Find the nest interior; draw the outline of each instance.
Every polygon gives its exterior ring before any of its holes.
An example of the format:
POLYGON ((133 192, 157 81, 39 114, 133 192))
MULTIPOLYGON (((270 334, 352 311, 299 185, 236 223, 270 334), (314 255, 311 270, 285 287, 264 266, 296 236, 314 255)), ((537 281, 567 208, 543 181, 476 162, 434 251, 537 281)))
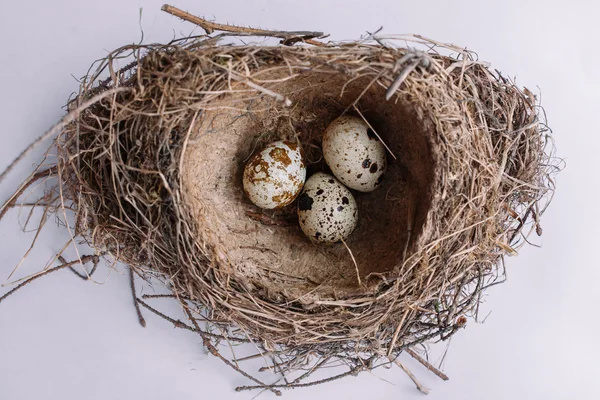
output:
POLYGON ((310 299, 360 293, 371 289, 398 268, 408 244, 410 230, 412 239, 418 237, 431 202, 434 162, 430 147, 432 124, 425 110, 418 110, 419 105, 403 95, 386 102, 384 89, 369 76, 352 77, 342 73, 303 71, 290 75, 288 68, 269 67, 256 72, 252 78, 264 88, 288 99, 291 105, 259 92, 251 95, 243 83, 234 84, 231 93, 212 102, 211 109, 203 112, 190 135, 182 170, 183 189, 192 213, 201 228, 201 240, 213 246, 221 260, 231 266, 239 277, 246 277, 253 290, 261 290, 270 298, 278 297, 310 299), (271 211, 262 210, 249 203, 243 195, 241 179, 246 160, 263 145, 273 140, 285 139, 301 143, 309 174, 319 171, 329 172, 321 152, 321 138, 328 124, 344 112, 355 113, 360 111, 390 149, 388 170, 381 186, 372 193, 354 192, 360 214, 358 227, 346 242, 354 257, 363 285, 359 286, 355 265, 346 247, 341 243, 331 246, 311 244, 298 227, 294 203, 283 210, 271 211))

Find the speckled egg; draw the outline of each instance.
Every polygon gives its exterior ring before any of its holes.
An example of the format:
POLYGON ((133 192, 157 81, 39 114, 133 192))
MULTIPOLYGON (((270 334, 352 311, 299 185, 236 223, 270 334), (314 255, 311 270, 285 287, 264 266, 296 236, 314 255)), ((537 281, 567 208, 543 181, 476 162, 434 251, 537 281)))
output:
POLYGON ((324 159, 333 173, 343 184, 352 189, 363 192, 370 192, 376 189, 382 181, 387 167, 385 147, 365 121, 360 118, 352 116, 341 116, 332 122, 327 128, 323 138, 322 145, 324 159))
POLYGON ((299 223, 302 230, 313 243, 336 243, 348 237, 356 227, 358 216, 357 206, 354 198, 350 191, 333 176, 325 173, 316 173, 307 180, 303 190, 298 199, 298 211, 299 223))
POLYGON ((277 141, 268 145, 260 152, 254 155, 245 166, 243 177, 243 187, 245 193, 252 203, 264 209, 271 209, 283 207, 293 202, 302 189, 306 176, 306 169, 300 149, 297 144, 289 141, 277 141))

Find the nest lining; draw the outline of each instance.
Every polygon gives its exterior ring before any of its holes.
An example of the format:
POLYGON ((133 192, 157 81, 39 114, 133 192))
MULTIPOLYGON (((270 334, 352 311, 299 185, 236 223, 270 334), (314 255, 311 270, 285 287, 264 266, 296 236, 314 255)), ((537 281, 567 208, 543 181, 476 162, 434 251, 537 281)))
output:
POLYGON ((73 105, 120 87, 82 111, 79 119, 66 127, 57 140, 62 186, 78 212, 77 230, 93 247, 106 251, 142 272, 148 270, 165 277, 177 298, 187 299, 210 310, 207 324, 215 324, 231 338, 249 335, 269 351, 277 348, 280 359, 296 366, 313 351, 363 370, 381 357, 395 357, 404 349, 434 337, 447 338, 465 324, 464 316, 475 315, 481 292, 503 279, 502 256, 513 253, 536 226, 552 186, 552 164, 544 126, 539 123, 535 99, 464 52, 457 58, 432 52, 418 55, 428 62, 413 69, 387 103, 384 94, 398 76, 398 61, 413 50, 360 43, 319 48, 243 46, 216 46, 212 40, 193 40, 154 46, 128 46, 112 53, 87 80, 73 105), (399 159, 388 158, 390 168, 382 187, 373 193, 357 195, 362 224, 349 241, 366 286, 358 287, 346 249, 311 246, 293 224, 293 212, 266 213, 252 208, 243 198, 241 187, 242 161, 271 139, 284 137, 302 142, 311 173, 325 168, 319 153, 319 141, 326 124, 344 112, 362 112, 399 159), (113 63, 133 51, 136 61, 120 71, 113 63), (97 76, 107 68, 113 71, 109 80, 101 81, 97 76), (413 233, 404 258, 409 226, 413 233))
POLYGON ((378 284, 400 267, 411 229, 413 239, 418 238, 430 201, 434 164, 429 147, 429 135, 422 130, 433 125, 428 121, 420 120, 411 103, 404 97, 392 102, 380 102, 386 90, 373 84, 373 77, 365 76, 351 80, 347 75, 301 70, 292 72, 285 66, 268 68, 266 73, 256 72, 254 79, 266 89, 288 98, 292 103, 291 107, 271 97, 248 97, 239 84, 232 87, 234 93, 212 102, 213 110, 206 111, 197 121, 184 158, 182 174, 183 187, 195 219, 201 227, 202 239, 215 248, 221 260, 231 266, 240 278, 246 277, 252 291, 260 290, 265 298, 296 299, 306 303, 374 290, 378 284), (264 211, 250 204, 242 194, 241 179, 245 162, 253 153, 272 140, 283 139, 299 142, 304 150, 308 173, 329 172, 321 154, 321 138, 327 125, 346 110, 351 109, 357 99, 356 106, 372 125, 397 158, 390 157, 388 172, 379 189, 371 193, 354 193, 359 207, 359 226, 347 241, 355 259, 364 285, 359 287, 353 260, 342 243, 332 246, 314 245, 304 236, 298 227, 294 204, 275 212, 264 211))

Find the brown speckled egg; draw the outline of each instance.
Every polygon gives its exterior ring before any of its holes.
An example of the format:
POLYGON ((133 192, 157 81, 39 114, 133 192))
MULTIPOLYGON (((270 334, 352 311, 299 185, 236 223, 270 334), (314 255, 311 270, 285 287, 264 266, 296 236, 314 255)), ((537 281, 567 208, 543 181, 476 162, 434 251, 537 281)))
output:
POLYGON ((334 175, 345 185, 352 189, 363 192, 370 192, 379 187, 387 167, 385 147, 365 121, 360 118, 352 116, 341 116, 332 122, 327 128, 322 141, 323 156, 334 175))
POLYGON ((357 204, 350 191, 333 176, 325 173, 316 173, 307 180, 303 190, 298 199, 298 214, 300 227, 307 237, 314 243, 335 243, 347 238, 352 233, 356 226, 358 218, 357 204))
POLYGON ((271 209, 283 207, 293 202, 302 189, 306 176, 306 169, 300 149, 297 144, 287 141, 277 141, 268 145, 260 152, 254 155, 245 166, 243 177, 243 187, 245 193, 252 203, 264 209, 271 209))

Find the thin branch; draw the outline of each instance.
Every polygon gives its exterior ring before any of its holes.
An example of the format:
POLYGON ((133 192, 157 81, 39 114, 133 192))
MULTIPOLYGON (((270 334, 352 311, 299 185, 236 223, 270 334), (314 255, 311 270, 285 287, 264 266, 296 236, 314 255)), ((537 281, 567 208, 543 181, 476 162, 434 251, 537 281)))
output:
POLYGON ((201 27, 208 35, 216 31, 221 31, 234 33, 249 34, 256 36, 273 37, 282 39, 282 44, 287 45, 292 45, 298 42, 303 42, 319 46, 323 46, 325 44, 312 40, 315 38, 323 38, 327 36, 322 32, 308 31, 282 31, 266 30, 247 27, 242 27, 224 24, 215 23, 200 17, 195 16, 189 13, 170 5, 166 4, 162 6, 161 10, 188 22, 192 23, 201 27))
POLYGON ((34 183, 43 178, 47 178, 53 175, 57 172, 57 165, 36 173, 23 183, 19 189, 6 201, 0 209, 0 220, 2 219, 9 208, 15 206, 16 202, 21 195, 34 183))
POLYGON ((400 73, 394 80, 387 90, 385 98, 387 102, 390 99, 400 86, 406 79, 411 72, 418 66, 421 61, 419 60, 415 60, 409 65, 403 69, 400 73))
POLYGON ((413 350, 409 348, 406 348, 405 351, 416 360, 424 366, 430 371, 440 378, 445 381, 449 381, 449 377, 438 369, 436 368, 418 354, 413 350))
POLYGON ((362 282, 360 277, 360 273, 357 262, 351 250, 344 240, 342 238, 342 242, 348 251, 353 262, 355 267, 356 275, 359 287, 362 286, 362 282))
MULTIPOLYGON (((270 387, 275 388, 292 389, 296 388, 313 386, 337 380, 351 375, 355 375, 366 367, 360 365, 355 367, 344 373, 320 380, 306 383, 290 384, 285 384, 273 385, 270 387)), ((236 391, 242 391, 260 389, 264 388, 260 386, 240 386, 236 388, 236 391)))
POLYGON ((77 118, 82 111, 105 98, 120 92, 131 91, 131 88, 113 88, 95 96, 83 103, 78 107, 67 114, 55 125, 35 140, 20 153, 8 166, 0 175, 0 184, 4 179, 15 167, 18 164, 34 149, 40 144, 53 136, 66 126, 77 118))
POLYGON ((141 312, 137 299, 135 285, 135 279, 133 271, 133 269, 130 265, 129 269, 130 285, 133 300, 139 322, 142 327, 146 327, 146 322, 141 312))
MULTIPOLYGON (((80 273, 71 266, 69 266, 69 270, 71 271, 77 276, 81 279, 85 281, 89 280, 88 276, 84 275, 80 273)), ((66 264, 67 262, 65 258, 61 255, 60 254, 57 258, 60 262, 66 264)))
MULTIPOLYGON (((188 330, 192 332, 197 332, 198 330, 188 325, 182 321, 174 319, 155 309, 139 298, 136 299, 140 304, 151 312, 160 317, 173 324, 177 328, 188 330)), ((230 336, 219 335, 205 331, 201 331, 204 335, 220 340, 228 340, 237 342, 242 343, 249 343, 248 339, 239 338, 230 336)))
POLYGON ((419 391, 425 394, 429 394, 429 389, 423 386, 416 378, 412 372, 399 361, 390 359, 390 361, 392 361, 397 365, 406 373, 416 386, 419 391))
POLYGON ((267 389, 275 394, 275 395, 280 396, 282 395, 281 391, 274 389, 273 386, 264 383, 250 375, 241 369, 233 363, 221 355, 219 352, 200 328, 196 320, 193 316, 191 312, 188 308, 184 306, 184 310, 188 316, 193 325, 196 329, 196 331, 200 336, 202 338, 203 344, 212 355, 218 358, 222 361, 227 365, 232 368, 245 377, 255 382, 260 385, 259 387, 263 389, 267 389))
POLYGON ((397 158, 395 155, 383 140, 381 137, 373 127, 364 116, 356 105, 354 103, 353 107, 355 110, 374 133, 387 150, 394 159, 395 161, 397 158))
POLYGON ((330 357, 326 357, 299 377, 295 379, 292 383, 292 384, 296 384, 307 378, 313 373, 318 370, 326 363, 332 358, 330 357))
POLYGON ((145 294, 141 296, 143 297, 141 298, 148 299, 156 299, 161 298, 176 299, 180 299, 189 300, 189 299, 184 297, 178 296, 180 297, 173 295, 175 294, 145 294))
MULTIPOLYGON (((403 251, 403 259, 402 257, 403 264, 406 260, 406 258, 412 236, 413 220, 413 211, 411 206, 407 207, 408 211, 407 224, 407 237, 405 245, 403 251)), ((410 204, 412 207, 412 202, 410 204)))
POLYGON ((44 276, 62 269, 67 268, 80 263, 86 263, 92 260, 98 256, 92 255, 87 255, 71 262, 65 263, 53 268, 49 269, 30 278, 26 280, 2 296, 0 298, 0 302, 1 302, 21 288, 35 280, 44 276))
POLYGON ((407 309, 402 316, 400 321, 395 330, 391 341, 389 345, 387 356, 390 357, 393 351, 396 342, 406 319, 409 313, 409 310, 407 309))
POLYGON ((88 274, 89 278, 91 278, 95 272, 97 268, 99 263, 100 257, 96 256, 98 257, 93 258, 92 263, 93 264, 92 268, 88 274))

